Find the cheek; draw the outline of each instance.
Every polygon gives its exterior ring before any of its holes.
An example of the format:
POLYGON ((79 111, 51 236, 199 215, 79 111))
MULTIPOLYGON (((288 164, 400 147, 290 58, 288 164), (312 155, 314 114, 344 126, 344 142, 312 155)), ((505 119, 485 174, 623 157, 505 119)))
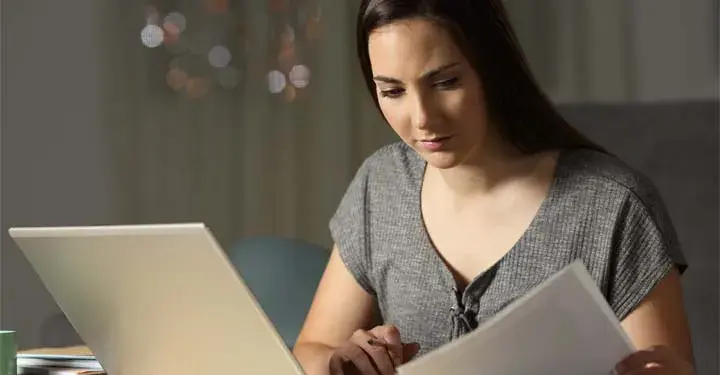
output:
POLYGON ((402 138, 407 137, 411 132, 411 122, 406 113, 399 105, 394 105, 381 102, 380 103, 380 108, 383 115, 390 127, 402 138))
POLYGON ((452 101, 448 106, 448 111, 457 123, 471 131, 475 132, 482 131, 486 128, 487 120, 484 104, 481 96, 473 92, 466 92, 465 94, 452 101))

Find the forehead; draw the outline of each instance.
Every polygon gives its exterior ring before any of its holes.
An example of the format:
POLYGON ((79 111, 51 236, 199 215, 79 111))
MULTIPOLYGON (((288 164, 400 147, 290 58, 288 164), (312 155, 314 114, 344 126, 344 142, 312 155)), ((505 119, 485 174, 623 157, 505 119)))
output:
POLYGON ((420 19, 397 21, 374 30, 369 36, 368 49, 373 74, 378 75, 390 76, 402 79, 411 79, 429 70, 452 63, 465 63, 465 58, 446 29, 431 21, 420 19))

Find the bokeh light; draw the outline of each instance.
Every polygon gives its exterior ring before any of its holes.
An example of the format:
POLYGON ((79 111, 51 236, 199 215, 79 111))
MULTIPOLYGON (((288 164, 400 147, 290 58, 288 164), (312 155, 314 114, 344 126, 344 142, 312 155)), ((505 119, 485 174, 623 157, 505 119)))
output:
POLYGON ((290 25, 286 26, 284 31, 281 35, 282 41, 282 43, 294 43, 295 41, 295 31, 290 25))
POLYGON ((230 52, 227 47, 221 45, 217 45, 212 48, 208 54, 208 60, 211 66, 217 68, 221 68, 225 67, 231 62, 232 56, 230 52))
MULTIPOLYGON (((249 25, 238 23, 240 7, 231 6, 230 0, 200 0, 199 6, 181 5, 174 9, 156 4, 144 6, 144 26, 140 32, 143 46, 154 49, 162 46, 163 57, 152 51, 154 58, 163 59, 151 78, 160 81, 163 85, 188 98, 197 99, 205 97, 214 90, 232 91, 254 81, 244 82, 246 66, 255 64, 252 60, 260 57, 254 55, 250 46, 254 38, 250 37, 249 25)), ((307 43, 322 38, 321 10, 317 3, 304 0, 260 0, 267 6, 269 47, 278 61, 270 61, 271 67, 267 67, 266 81, 269 92, 278 96, 284 102, 298 101, 311 94, 302 89, 307 88, 318 73, 312 64, 318 43, 307 43)))
POLYGON ((178 91, 184 87, 188 79, 188 76, 186 72, 179 68, 171 68, 168 72, 166 79, 168 86, 172 88, 173 90, 178 91))
POLYGON ((282 12, 286 10, 287 6, 287 1, 289 0, 269 0, 269 6, 271 11, 276 12, 282 12))
POLYGON ((321 38, 322 34, 322 28, 319 16, 312 16, 307 19, 306 25, 306 36, 308 40, 316 40, 321 38))
POLYGON ((174 55, 180 55, 185 53, 188 49, 187 43, 185 38, 181 35, 173 36, 169 33, 167 33, 164 41, 164 45, 167 51, 174 55))
POLYGON ((141 40, 144 45, 149 48, 154 48, 160 46, 163 42, 164 36, 164 32, 162 28, 156 25, 152 24, 148 24, 142 29, 141 34, 141 40))
POLYGON ((147 25, 158 25, 160 16, 158 10, 153 6, 146 6, 145 9, 145 20, 147 25))
POLYGON ((285 87, 284 94, 284 100, 289 103, 294 101, 297 97, 297 92, 296 90, 293 86, 289 85, 285 87))
POLYGON ((204 0, 205 9, 208 13, 213 14, 220 14, 227 13, 229 9, 229 0, 204 0))
POLYGON ((182 33, 186 29, 187 23, 185 16, 181 13, 177 12, 172 12, 167 14, 164 20, 163 26, 167 31, 172 30, 178 34, 182 33))
POLYGON ((179 40, 180 33, 178 28, 171 24, 165 24, 163 27, 164 33, 163 44, 167 47, 177 44, 179 40))
POLYGON ((209 91, 210 87, 210 83, 208 79, 203 77, 192 77, 187 80, 185 86, 187 95, 192 99, 199 99, 205 96, 209 91))
POLYGON ((268 73, 267 77, 268 85, 270 93, 274 94, 278 94, 282 92, 285 88, 287 83, 286 84, 286 79, 285 75, 281 72, 277 70, 273 70, 268 73))
POLYGON ((311 73, 308 67, 303 65, 296 65, 290 70, 289 75, 289 79, 293 86, 300 88, 304 88, 308 86, 310 81, 310 77, 311 73))

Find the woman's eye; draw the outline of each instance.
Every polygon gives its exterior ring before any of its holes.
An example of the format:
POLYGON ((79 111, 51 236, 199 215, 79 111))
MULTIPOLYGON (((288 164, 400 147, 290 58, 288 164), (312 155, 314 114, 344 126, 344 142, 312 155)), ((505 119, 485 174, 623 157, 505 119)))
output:
POLYGON ((445 80, 439 81, 435 83, 435 86, 441 89, 450 89, 456 87, 460 79, 456 78, 451 78, 445 80))
POLYGON ((391 98, 395 98, 400 96, 404 91, 403 89, 399 88, 395 88, 391 89, 381 90, 381 96, 391 98))

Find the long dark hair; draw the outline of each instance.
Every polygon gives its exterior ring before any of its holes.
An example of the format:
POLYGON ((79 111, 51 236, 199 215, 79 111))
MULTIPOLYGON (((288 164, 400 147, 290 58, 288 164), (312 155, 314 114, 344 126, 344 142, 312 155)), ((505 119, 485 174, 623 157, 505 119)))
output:
POLYGON ((357 18, 357 51, 366 83, 375 103, 379 107, 368 50, 369 35, 373 30, 396 21, 414 18, 423 18, 437 23, 449 31, 455 41, 473 66, 482 83, 488 115, 493 123, 498 125, 497 131, 504 140, 524 153, 534 153, 553 149, 588 148, 605 152, 603 148, 587 138, 571 126, 556 109, 550 100, 540 88, 529 69, 505 10, 500 0, 362 0, 357 18))

